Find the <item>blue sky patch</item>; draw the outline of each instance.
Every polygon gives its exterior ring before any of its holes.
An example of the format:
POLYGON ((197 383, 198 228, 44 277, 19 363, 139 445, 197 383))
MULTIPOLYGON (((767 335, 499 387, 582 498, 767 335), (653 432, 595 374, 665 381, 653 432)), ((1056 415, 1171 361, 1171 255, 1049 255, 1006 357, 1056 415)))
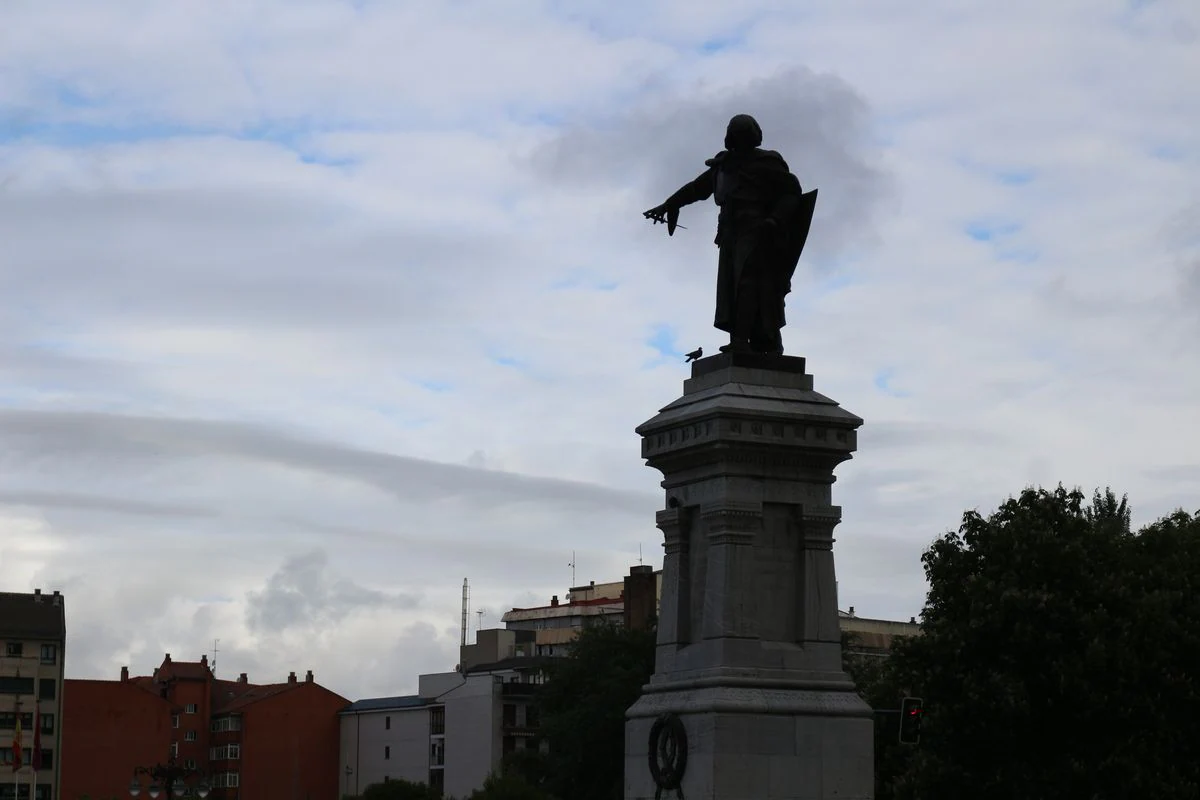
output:
POLYGON ((522 370, 526 369, 528 365, 524 361, 509 355, 495 354, 489 354, 488 358, 491 362, 500 366, 522 370))
POLYGON ((895 374, 894 368, 887 367, 877 371, 874 377, 873 382, 876 389, 883 393, 893 397, 908 397, 909 393, 895 389, 891 384, 895 374))
POLYGON ((678 357, 680 352, 676 344, 677 333, 673 327, 666 324, 660 324, 655 327, 653 332, 645 343, 665 357, 678 357))
POLYGON ((1000 237, 1010 236, 1020 230, 1021 226, 1016 223, 1000 223, 985 221, 976 221, 967 224, 964 229, 965 233, 973 239, 980 242, 988 242, 1000 237))
POLYGON ((1036 176, 1036 172, 1030 168, 1023 170, 1015 170, 1001 171, 996 174, 996 179, 1001 183, 1008 186, 1021 186, 1026 185, 1032 182, 1036 176))

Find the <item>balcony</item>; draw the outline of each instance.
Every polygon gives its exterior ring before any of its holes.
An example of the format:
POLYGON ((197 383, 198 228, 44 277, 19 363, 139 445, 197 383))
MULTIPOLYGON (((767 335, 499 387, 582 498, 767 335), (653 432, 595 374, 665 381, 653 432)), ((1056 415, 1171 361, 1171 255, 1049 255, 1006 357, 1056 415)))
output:
POLYGON ((527 698, 535 696, 539 693, 544 684, 538 684, 522 682, 506 682, 500 685, 502 686, 501 697, 523 697, 527 698))

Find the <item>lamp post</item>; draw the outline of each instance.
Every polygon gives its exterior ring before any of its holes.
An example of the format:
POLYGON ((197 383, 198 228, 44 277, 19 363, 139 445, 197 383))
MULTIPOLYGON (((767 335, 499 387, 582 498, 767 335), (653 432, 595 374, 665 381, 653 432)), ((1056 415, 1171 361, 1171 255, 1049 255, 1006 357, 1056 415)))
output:
POLYGON ((151 780, 147 791, 148 796, 153 799, 161 795, 167 800, 172 797, 183 797, 191 789, 198 798, 207 798, 211 788, 198 769, 176 766, 174 759, 169 759, 166 765, 159 764, 152 767, 135 767, 133 777, 129 786, 130 797, 138 797, 142 790, 140 776, 145 775, 151 780), (190 788, 185 781, 194 776, 199 776, 199 782, 190 788))

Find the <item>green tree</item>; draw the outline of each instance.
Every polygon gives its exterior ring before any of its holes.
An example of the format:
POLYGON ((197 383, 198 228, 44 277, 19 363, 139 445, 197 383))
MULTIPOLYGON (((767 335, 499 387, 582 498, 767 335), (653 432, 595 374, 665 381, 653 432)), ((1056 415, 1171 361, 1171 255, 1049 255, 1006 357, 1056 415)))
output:
POLYGON ((552 800, 548 794, 541 789, 533 786, 517 774, 511 771, 498 775, 493 774, 486 779, 482 788, 473 793, 468 800, 552 800))
MULTIPOLYGON (((853 649, 859 639, 855 633, 842 632, 843 667, 854 681, 859 694, 876 711, 874 740, 876 800, 891 800, 891 788, 897 777, 906 771, 914 748, 899 743, 899 715, 893 712, 899 709, 901 698, 907 694, 906 688, 898 682, 895 670, 889 668, 889 659, 874 655, 855 653, 853 649)), ((893 653, 904 646, 907 638, 896 638, 890 647, 893 653)))
POLYGON ((899 643, 887 663, 877 691, 923 696, 926 710, 921 739, 879 798, 938 800, 1085 799, 1200 796, 1200 761, 1194 758, 1195 742, 1200 741, 1200 694, 1189 674, 1200 657, 1200 516, 1179 512, 1133 534, 1128 503, 1108 491, 1087 497, 1059 486, 1056 490, 1028 489, 986 518, 975 511, 964 515, 960 529, 936 539, 922 558, 930 587, 923 615, 923 635, 899 643))
POLYGON ((611 624, 598 624, 582 630, 569 655, 551 662, 546 669, 546 683, 541 696, 542 733, 549 746, 545 759, 545 789, 555 797, 573 800, 620 800, 623 792, 625 711, 636 701, 654 670, 655 630, 631 630, 611 624))
POLYGON ((423 783, 418 783, 400 779, 394 779, 370 785, 361 793, 360 800, 441 800, 442 796, 439 791, 423 783))

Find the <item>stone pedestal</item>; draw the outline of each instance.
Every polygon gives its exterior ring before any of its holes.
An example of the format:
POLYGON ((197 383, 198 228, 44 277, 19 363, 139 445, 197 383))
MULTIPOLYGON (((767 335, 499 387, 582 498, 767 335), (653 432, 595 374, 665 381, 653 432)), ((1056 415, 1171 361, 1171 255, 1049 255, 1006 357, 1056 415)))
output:
POLYGON ((627 711, 625 800, 683 797, 689 800, 857 800, 873 797, 873 713, 842 669, 832 535, 842 513, 830 500, 835 468, 856 450, 856 430, 863 421, 815 391, 802 357, 721 354, 695 362, 682 396, 638 428, 647 464, 662 472, 667 506, 656 519, 666 538, 655 673, 638 701, 627 711), (657 720, 675 716, 686 735, 686 762, 679 791, 658 789, 650 767, 651 730, 657 720))

